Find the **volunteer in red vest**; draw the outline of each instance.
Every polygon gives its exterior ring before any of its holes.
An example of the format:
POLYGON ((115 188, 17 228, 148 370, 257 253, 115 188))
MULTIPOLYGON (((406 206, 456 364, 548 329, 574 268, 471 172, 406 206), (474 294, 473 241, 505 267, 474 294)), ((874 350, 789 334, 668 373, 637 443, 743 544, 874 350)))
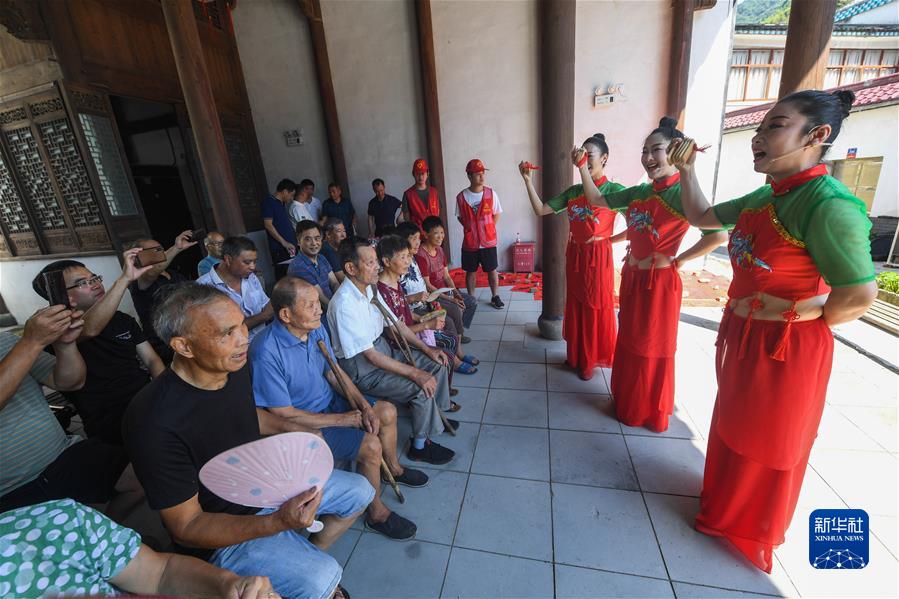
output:
POLYGON ((422 231, 422 237, 425 233, 422 226, 424 219, 430 216, 440 217, 440 203, 438 193, 436 188, 428 184, 429 170, 427 162, 420 158, 413 162, 412 173, 416 183, 404 192, 402 204, 403 219, 416 224, 422 231))
POLYGON ((497 233, 496 228, 502 209, 498 195, 493 189, 484 185, 486 167, 480 159, 471 159, 466 166, 466 172, 471 185, 456 196, 456 216, 463 227, 464 233, 461 255, 462 268, 466 273, 466 285, 469 295, 475 295, 476 275, 479 264, 487 275, 492 296, 491 305, 498 310, 505 306, 498 294, 497 251, 497 233))

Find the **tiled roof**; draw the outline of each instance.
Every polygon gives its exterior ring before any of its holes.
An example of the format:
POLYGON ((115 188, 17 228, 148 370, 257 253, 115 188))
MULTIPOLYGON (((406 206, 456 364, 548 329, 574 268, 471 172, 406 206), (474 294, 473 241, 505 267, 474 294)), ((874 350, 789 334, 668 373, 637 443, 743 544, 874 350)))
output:
MULTIPOLYGON (((832 32, 832 36, 865 37, 890 37, 899 36, 899 26, 890 24, 875 25, 861 24, 835 23, 832 32)), ((778 35, 785 36, 787 32, 787 25, 753 24, 737 24, 734 31, 738 35, 778 35)))
MULTIPOLYGON (((853 110, 878 104, 899 102, 899 73, 863 82, 834 88, 826 91, 850 90, 856 93, 856 100, 853 106, 853 110)), ((741 129, 755 126, 761 122, 765 114, 775 103, 771 102, 766 104, 744 108, 727 113, 724 120, 723 130, 741 129)))
POLYGON ((879 7, 894 1, 896 0, 864 0, 848 6, 836 12, 834 20, 836 22, 846 21, 852 17, 879 7))

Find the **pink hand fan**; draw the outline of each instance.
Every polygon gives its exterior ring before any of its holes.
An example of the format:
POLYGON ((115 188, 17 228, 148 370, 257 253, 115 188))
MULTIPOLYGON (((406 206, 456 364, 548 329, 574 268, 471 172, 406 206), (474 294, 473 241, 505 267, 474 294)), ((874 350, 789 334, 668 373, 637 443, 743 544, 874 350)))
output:
MULTIPOLYGON (((333 471, 333 456, 327 444, 320 438, 310 433, 290 432, 271 436, 226 450, 208 461, 201 469, 199 475, 201 481, 208 489, 225 500, 241 505, 264 508, 278 508, 286 501, 314 486, 323 487, 333 471)), ((317 520, 310 530, 317 526, 321 524, 317 520)))

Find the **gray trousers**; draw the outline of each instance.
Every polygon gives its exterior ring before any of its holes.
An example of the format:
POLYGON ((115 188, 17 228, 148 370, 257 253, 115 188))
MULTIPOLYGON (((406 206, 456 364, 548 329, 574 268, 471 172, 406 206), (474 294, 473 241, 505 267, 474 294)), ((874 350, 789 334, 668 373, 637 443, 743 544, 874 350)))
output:
MULTIPOLYGON (((428 398, 415 382, 407 378, 376 367, 361 353, 348 359, 339 359, 340 364, 361 392, 388 400, 399 405, 412 404, 412 412, 413 436, 418 437, 432 436, 443 432, 444 428, 440 415, 435 408, 435 402, 428 398)), ((443 410, 449 409, 450 403, 447 369, 419 351, 412 349, 412 354, 416 367, 433 375, 437 382, 435 397, 436 405, 443 410)), ((383 337, 379 337, 374 343, 375 350, 402 363, 407 363, 401 351, 393 349, 383 337)))

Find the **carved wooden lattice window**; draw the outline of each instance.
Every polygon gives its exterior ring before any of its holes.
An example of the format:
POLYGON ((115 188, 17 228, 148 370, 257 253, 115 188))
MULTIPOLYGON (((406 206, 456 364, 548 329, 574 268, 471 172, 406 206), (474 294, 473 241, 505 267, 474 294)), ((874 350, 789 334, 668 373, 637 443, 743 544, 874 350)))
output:
POLYGON ((64 102, 56 89, 27 99, 0 111, 0 142, 5 160, 0 173, 0 227, 16 255, 65 253, 111 249, 111 245, 97 195, 64 102))
POLYGON ((84 132, 85 140, 97 171, 100 185, 106 198, 111 216, 138 216, 138 209, 117 144, 110 118, 93 114, 80 113, 79 118, 84 132))
POLYGON ((222 132, 236 186, 241 209, 248 227, 256 226, 255 222, 260 222, 260 204, 257 194, 250 152, 242 131, 226 129, 222 132))

